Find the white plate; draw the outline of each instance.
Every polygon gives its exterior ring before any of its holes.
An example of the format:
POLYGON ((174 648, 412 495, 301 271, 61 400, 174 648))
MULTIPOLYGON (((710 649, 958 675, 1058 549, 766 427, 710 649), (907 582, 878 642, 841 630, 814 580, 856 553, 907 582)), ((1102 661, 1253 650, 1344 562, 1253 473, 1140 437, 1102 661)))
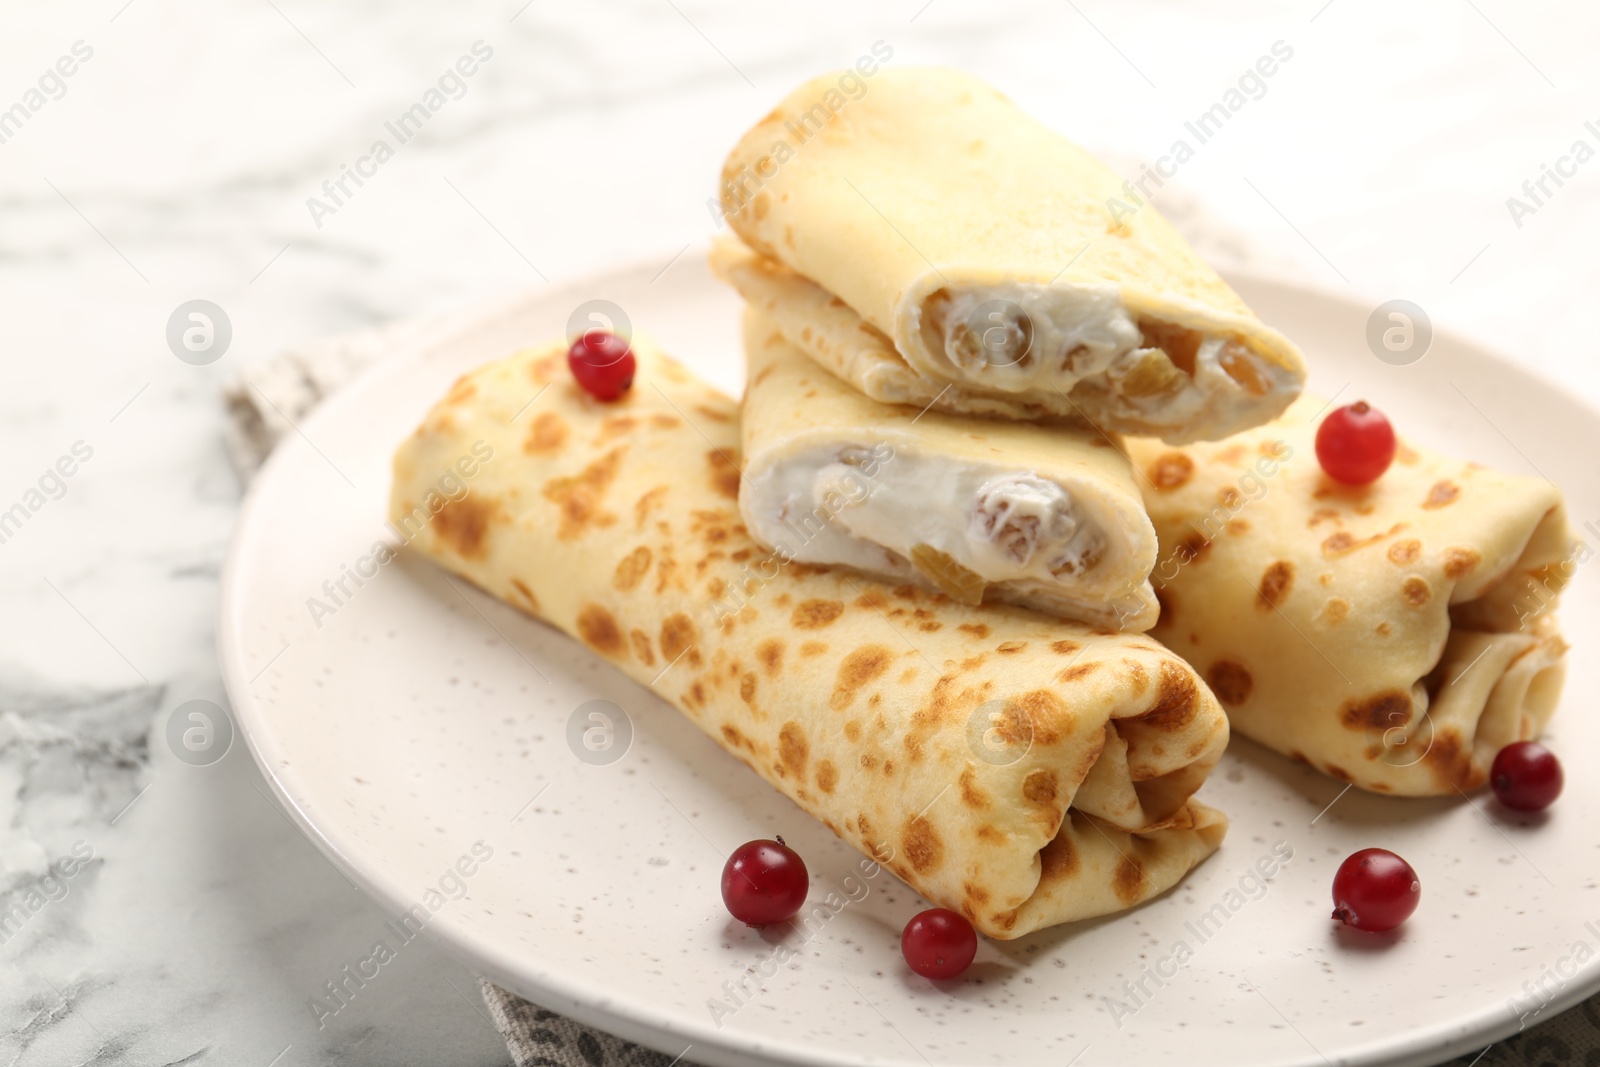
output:
MULTIPOLYGON (((653 282, 661 263, 619 273, 561 293, 541 292, 473 318, 453 336, 400 353, 330 401, 273 455, 246 502, 224 574, 219 646, 234 713, 259 765, 299 825, 332 860, 395 915, 422 903, 426 933, 466 964, 543 1005, 669 1053, 709 1064, 1080 1064, 1202 1065, 1425 1064, 1494 1040, 1520 1025, 1507 1002, 1546 972, 1547 1018, 1600 987, 1599 776, 1588 775, 1580 754, 1600 752, 1600 723, 1586 708, 1596 688, 1595 567, 1581 567, 1562 613, 1576 654, 1552 736, 1570 771, 1566 794, 1546 818, 1509 818, 1481 795, 1473 803, 1369 797, 1237 738, 1201 797, 1233 817, 1226 844, 1175 891, 1126 915, 983 945, 966 979, 937 987, 908 973, 897 951, 900 928, 923 903, 888 873, 853 883, 866 898, 785 939, 798 955, 767 978, 755 972, 776 946, 727 917, 717 891, 724 856, 741 841, 781 833, 807 860, 816 903, 856 872, 857 854, 720 749, 685 718, 563 636, 403 555, 316 624, 307 603, 381 540, 390 453, 460 372, 561 332, 580 299, 605 297, 712 382, 739 388, 735 301, 690 252, 653 282), (1343 855, 1370 844, 1396 849, 1420 871, 1423 904, 1396 937, 1343 936, 1329 919, 1331 875, 1343 855), (632 718, 632 747, 606 766, 581 761, 567 742, 571 713, 590 699, 612 700, 632 718), (1190 930, 1281 840, 1295 852, 1259 899, 1246 899, 1202 941, 1190 930), (459 900, 427 896, 480 840, 493 856, 473 868, 459 900), (1193 951, 1183 967, 1166 958, 1180 939, 1193 951), (725 982, 758 990, 735 1004, 725 982), (733 1012, 713 1020, 713 997, 733 1012), (1136 1003, 1123 982, 1146 989, 1136 1003)), ((1441 334, 1421 362, 1399 368, 1374 359, 1364 339, 1370 307, 1261 280, 1233 279, 1248 303, 1305 347, 1319 392, 1369 397, 1418 440, 1516 472, 1541 471, 1566 489, 1577 522, 1600 517, 1591 458, 1600 418, 1552 387, 1462 341, 1441 334)))

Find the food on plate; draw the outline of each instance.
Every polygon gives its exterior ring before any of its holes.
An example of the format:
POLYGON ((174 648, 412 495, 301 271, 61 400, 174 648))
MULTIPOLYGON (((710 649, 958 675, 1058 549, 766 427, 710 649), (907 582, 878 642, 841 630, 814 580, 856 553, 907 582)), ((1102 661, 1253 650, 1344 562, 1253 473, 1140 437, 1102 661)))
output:
POLYGON ((1208 679, 1237 732, 1367 790, 1405 795, 1456 794, 1485 784, 1494 755, 1510 742, 1537 737, 1555 708, 1564 676, 1565 646, 1552 609, 1586 547, 1574 543, 1560 491, 1544 479, 1504 474, 1400 441, 1393 466, 1370 486, 1343 486, 1321 470, 1313 445, 1321 403, 1305 397, 1279 421, 1222 442, 1177 449, 1147 439, 1127 442, 1162 546, 1154 577, 1162 615, 1152 632, 1208 679))
POLYGON ((627 341, 613 332, 595 329, 584 332, 572 343, 567 354, 569 368, 574 378, 583 389, 598 400, 609 401, 617 399, 631 387, 636 368, 636 362, 627 341))
POLYGON ((1491 787, 1500 803, 1514 810, 1532 812, 1544 810, 1556 800, 1564 786, 1564 774, 1558 758, 1546 747, 1534 741, 1517 741, 1504 747, 1495 757, 1490 772, 1491 787))
POLYGON ((809 875, 803 859, 779 837, 775 841, 761 840, 747 842, 731 854, 722 871, 720 887, 724 903, 734 918, 751 926, 759 927, 789 920, 796 915, 804 904, 809 887, 809 875))
POLYGON ((1362 401, 1331 411, 1321 419, 1315 439, 1316 454, 1323 471, 1338 483, 1355 486, 1366 485, 1380 478, 1393 461, 1398 446, 1392 427, 1384 415, 1362 401))
POLYGON ((943 908, 934 908, 918 913, 903 929, 901 942, 902 954, 910 968, 920 976, 935 980, 955 978, 967 969, 975 957, 977 949, 977 937, 971 923, 959 913, 943 908))
POLYGON ((1334 910, 1331 917, 1348 926, 1367 932, 1385 932, 1399 926, 1414 913, 1420 899, 1420 882, 1412 866, 1396 854, 1383 848, 1367 848, 1352 854, 1341 863, 1333 883, 1334 910))
POLYGON ((745 469, 738 498, 744 524, 756 541, 802 563, 843 564, 901 582, 915 581, 967 604, 998 598, 1111 629, 1143 631, 1155 621, 1157 606, 1149 580, 1158 547, 1132 469, 1112 438, 1089 427, 1051 427, 950 415, 872 401, 801 354, 758 310, 747 309, 745 331, 748 382, 741 421, 745 469))
POLYGON ((870 858, 892 870, 933 903, 959 911, 986 935, 1011 939, 1052 924, 1123 911, 1166 890, 1219 845, 1225 817, 1191 799, 1227 744, 1227 722, 1207 687, 1181 659, 1144 636, 1100 632, 1008 606, 969 606, 909 584, 888 586, 841 571, 781 560, 749 537, 738 516, 739 409, 636 334, 637 379, 620 400, 602 404, 579 388, 566 370, 564 342, 531 349, 462 377, 396 452, 389 511, 399 527, 418 529, 410 547, 510 604, 568 633, 679 708, 716 742, 870 858), (461 495, 438 499, 440 479, 481 441, 494 450, 461 495))
POLYGON ((1081 415, 1106 429, 1155 436, 1174 443, 1216 439, 1266 421, 1284 410, 1304 383, 1304 361, 1293 343, 1263 324, 1150 205, 1133 206, 1123 181, 1087 152, 1035 120, 979 79, 951 69, 905 68, 878 72, 865 95, 833 111, 816 106, 838 78, 829 74, 801 85, 742 137, 724 164, 720 196, 725 219, 747 246, 840 302, 827 317, 769 310, 794 342, 871 394, 872 374, 889 379, 874 359, 839 361, 840 322, 898 352, 909 372, 927 380, 941 407, 968 412, 972 395, 1081 415))

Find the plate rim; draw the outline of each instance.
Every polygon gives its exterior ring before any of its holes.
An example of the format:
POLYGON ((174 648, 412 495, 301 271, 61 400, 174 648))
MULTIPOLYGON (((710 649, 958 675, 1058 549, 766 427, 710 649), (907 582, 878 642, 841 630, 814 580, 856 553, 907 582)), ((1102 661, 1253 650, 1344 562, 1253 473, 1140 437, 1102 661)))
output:
MULTIPOLYGON (((649 1010, 618 1002, 582 980, 545 972, 521 954, 497 951, 495 944, 453 924, 444 913, 425 926, 422 933, 454 960, 513 992, 595 1028, 670 1055, 678 1042, 714 1055, 705 1062, 783 1067, 851 1067, 852 1062, 785 1039, 776 1043, 715 1028, 704 1022, 662 1019, 649 1010)), ((250 690, 254 681, 244 660, 244 607, 240 586, 262 501, 286 464, 287 449, 274 448, 254 475, 239 506, 220 574, 216 642, 220 672, 234 722, 254 763, 295 826, 337 868, 383 909, 404 910, 412 901, 399 885, 356 860, 334 830, 327 830, 288 787, 298 776, 273 765, 270 720, 250 690)), ((704 240, 675 255, 632 259, 546 289, 520 289, 511 294, 478 301, 438 319, 344 384, 298 423, 302 436, 333 420, 378 381, 402 373, 464 333, 529 305, 618 284, 619 279, 655 275, 686 255, 710 247, 704 240)), ((1446 1023, 1396 1039, 1370 1041, 1346 1053, 1340 1060, 1351 1067, 1426 1067, 1501 1041, 1524 1028, 1508 1013, 1495 1012, 1481 1023, 1446 1023)), ((1442 340, 1472 349, 1494 370, 1526 378, 1599 426, 1600 411, 1547 375, 1543 366, 1513 361, 1502 352, 1434 320, 1434 347, 1442 340)), ((1314 282, 1281 279, 1253 269, 1218 270, 1229 286, 1271 289, 1347 309, 1360 309, 1361 295, 1338 292, 1314 282)), ((1600 992, 1600 960, 1568 981, 1540 1011, 1542 1025, 1600 992)), ((1318 1067, 1328 1061, 1312 1047, 1313 1055, 1282 1061, 1282 1067, 1318 1067)))

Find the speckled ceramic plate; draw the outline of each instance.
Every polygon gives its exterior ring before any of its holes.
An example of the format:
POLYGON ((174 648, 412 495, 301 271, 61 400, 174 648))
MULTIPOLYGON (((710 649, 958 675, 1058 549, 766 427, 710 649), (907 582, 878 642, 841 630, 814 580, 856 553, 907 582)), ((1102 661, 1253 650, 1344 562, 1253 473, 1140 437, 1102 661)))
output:
MULTIPOLYGON (((664 1051, 706 1064, 1128 1064, 1154 1065, 1429 1064, 1504 1036, 1543 1002, 1542 1020, 1600 987, 1600 775, 1587 774, 1579 754, 1600 752, 1600 718, 1589 713, 1597 675, 1596 573, 1581 567, 1562 612, 1576 654, 1552 737, 1570 767, 1567 793, 1546 818, 1508 818, 1491 803, 1364 796, 1238 738, 1200 797, 1233 817, 1226 844, 1172 893, 1124 915, 984 945, 965 979, 937 987, 908 973, 898 954, 899 930, 922 902, 888 873, 861 879, 855 853, 697 731, 688 720, 566 638, 407 556, 377 565, 391 451, 460 372, 561 332, 580 301, 604 297, 706 377, 732 391, 741 383, 735 302, 691 253, 560 292, 542 291, 472 318, 451 336, 401 352, 328 403, 282 446, 254 484, 224 574, 219 643, 237 723, 282 803, 323 851, 386 908, 471 966, 543 1005, 664 1051), (725 915, 716 886, 723 858, 740 841, 781 832, 809 863, 819 918, 780 939, 748 930, 725 915), (1424 888, 1421 909, 1395 937, 1343 937, 1329 920, 1331 875, 1343 855, 1370 844, 1395 848, 1418 868, 1424 888), (1252 875, 1259 859, 1293 850, 1266 885, 1252 875), (610 730, 589 711, 617 707, 610 730)), ((1261 315, 1304 345, 1319 392, 1373 398, 1409 433, 1438 447, 1518 472, 1541 472, 1565 488, 1577 522, 1600 518, 1592 455, 1600 420, 1554 387, 1442 332, 1419 362, 1391 366, 1368 350, 1369 306, 1244 277, 1234 283, 1261 315)))

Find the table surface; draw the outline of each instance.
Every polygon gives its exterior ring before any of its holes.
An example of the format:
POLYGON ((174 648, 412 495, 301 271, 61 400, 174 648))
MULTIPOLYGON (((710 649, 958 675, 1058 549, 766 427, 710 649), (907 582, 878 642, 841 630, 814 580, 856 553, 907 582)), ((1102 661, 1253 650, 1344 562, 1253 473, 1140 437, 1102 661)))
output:
POLYGON ((0 510, 22 504, 27 519, 0 544, 0 905, 26 904, 27 920, 0 944, 0 1063, 505 1063, 470 973, 415 941, 336 1016, 319 1020, 308 1003, 381 937, 384 918, 277 811, 242 745, 207 767, 182 762, 165 739, 172 711, 191 698, 223 702, 213 644, 218 574, 242 490, 222 448, 221 385, 244 364, 331 333, 438 311, 700 244, 716 228, 707 207, 726 148, 796 82, 888 44, 894 66, 937 62, 970 68, 1135 178, 1280 41, 1293 52, 1153 198, 1182 218, 1212 256, 1380 302, 1403 297, 1600 404, 1582 295, 1600 270, 1586 241, 1600 216, 1600 129, 1590 51, 1600 12, 1482 0, 1189 5, 946 0, 737 4, 722 0, 614 0, 588 5, 459 2, 428 12, 385 0, 318 5, 287 0, 200 7, 161 0, 101 0, 83 5, 12 4, 0 16, 0 110, 23 104, 0 148, 0 510), (334 203, 321 189, 369 151, 476 44, 481 60, 415 135, 334 203), (233 325, 228 352, 205 367, 178 360, 166 341, 173 309, 197 297, 217 303, 233 325), (87 854, 69 878, 46 873, 87 854))

